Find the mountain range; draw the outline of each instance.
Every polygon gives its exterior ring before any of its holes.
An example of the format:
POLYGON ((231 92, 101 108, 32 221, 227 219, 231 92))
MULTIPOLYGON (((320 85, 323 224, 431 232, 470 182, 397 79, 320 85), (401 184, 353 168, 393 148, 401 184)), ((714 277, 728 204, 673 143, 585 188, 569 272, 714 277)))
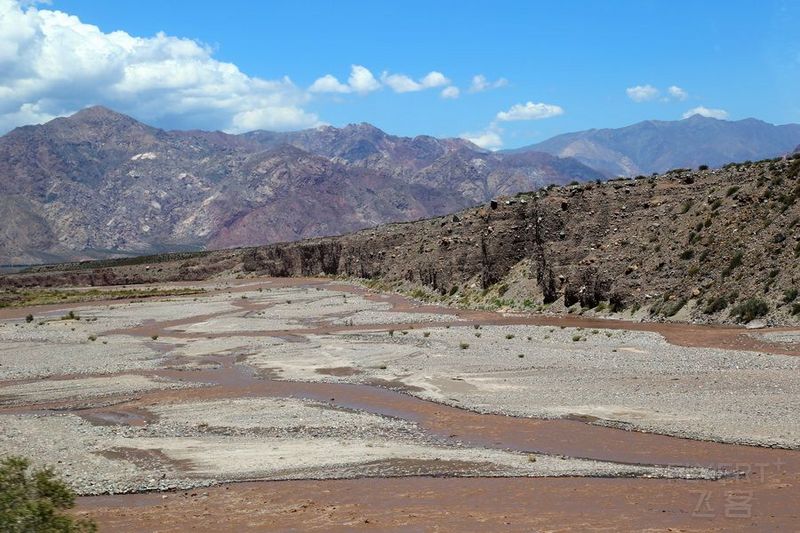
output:
POLYGON ((40 263, 263 244, 344 233, 393 221, 408 221, 446 214, 504 195, 578 181, 592 181, 619 174, 630 175, 673 166, 717 165, 739 159, 760 159, 789 152, 800 140, 799 125, 774 126, 755 120, 732 122, 696 117, 676 122, 647 122, 616 130, 595 130, 563 135, 524 149, 493 153, 462 139, 441 139, 429 136, 406 137, 392 136, 369 124, 355 124, 340 128, 329 126, 294 132, 255 131, 238 135, 203 131, 168 131, 145 125, 127 116, 97 105, 41 125, 19 127, 0 139, 0 264, 40 263))
POLYGON ((406 221, 449 213, 499 195, 534 189, 548 184, 603 178, 602 174, 576 161, 539 152, 497 155, 461 139, 439 139, 427 136, 395 137, 367 124, 319 128, 292 133, 254 132, 236 136, 220 132, 160 130, 103 107, 92 107, 41 125, 20 127, 0 138, 0 259, 0 264, 47 262, 279 242, 352 231, 390 221, 406 221))
POLYGON ((562 157, 572 157, 593 168, 612 176, 632 176, 663 172, 676 168, 695 168, 701 165, 717 167, 727 163, 772 158, 790 153, 800 141, 800 124, 773 125, 753 118, 736 121, 729 121, 694 115, 681 121, 645 121, 617 129, 594 129, 560 135, 539 143, 515 151, 539 151, 562 157))

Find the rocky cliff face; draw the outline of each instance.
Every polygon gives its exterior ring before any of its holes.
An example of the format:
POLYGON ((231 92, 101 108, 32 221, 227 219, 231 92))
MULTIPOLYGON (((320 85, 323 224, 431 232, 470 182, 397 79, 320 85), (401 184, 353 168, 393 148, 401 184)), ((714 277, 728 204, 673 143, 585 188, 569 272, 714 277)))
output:
POLYGON ((548 184, 600 178, 601 174, 575 161, 542 154, 507 156, 492 154, 460 139, 406 138, 391 136, 367 124, 336 128, 328 127, 292 133, 255 132, 242 135, 197 131, 162 131, 98 106, 42 125, 19 128, 0 138, 0 214, 5 222, 0 230, 0 263, 25 263, 259 244, 347 232, 391 221, 410 220, 442 214, 485 201, 493 196, 532 189, 548 184))
POLYGON ((81 284, 129 283, 170 279, 199 279, 218 272, 287 276, 339 275, 363 278, 381 288, 412 290, 417 297, 454 304, 562 312, 621 313, 626 317, 649 319, 675 318, 714 322, 746 320, 763 315, 775 323, 796 323, 800 318, 800 158, 728 166, 719 170, 671 172, 657 177, 547 188, 537 192, 509 197, 452 215, 410 223, 386 225, 343 236, 237 250, 219 251, 188 258, 159 257, 157 266, 145 271, 141 264, 92 264, 42 268, 33 273, 0 277, 0 286, 76 283, 81 284))

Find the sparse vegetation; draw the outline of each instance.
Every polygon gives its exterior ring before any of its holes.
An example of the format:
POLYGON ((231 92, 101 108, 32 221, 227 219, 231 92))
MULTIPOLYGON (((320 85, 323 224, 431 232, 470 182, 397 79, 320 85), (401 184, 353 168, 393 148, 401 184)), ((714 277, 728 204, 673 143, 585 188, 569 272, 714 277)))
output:
POLYGON ((767 302, 756 298, 750 298, 735 306, 731 311, 731 315, 744 322, 748 322, 760 317, 764 316, 768 313, 769 309, 767 302))
POLYGON ((783 302, 787 304, 792 302, 797 298, 798 294, 798 289, 794 288, 784 291, 783 299, 783 302))
POLYGON ((190 288, 158 289, 159 288, 105 290, 96 288, 84 290, 36 288, 20 290, 0 291, 0 307, 25 307, 37 305, 61 304, 87 302, 105 300, 138 299, 169 296, 180 296, 204 293, 206 289, 190 288))
POLYGON ((469 348, 469 343, 463 342, 462 341, 459 345, 460 349, 465 350, 469 348))
POLYGON ((61 317, 61 320, 80 320, 80 317, 72 310, 69 311, 69 312, 61 317))
POLYGON ((718 296, 713 299, 704 307, 703 312, 706 314, 713 314, 723 310, 728 307, 728 302, 726 298, 721 296, 718 296))
POLYGON ((722 272, 722 277, 725 278, 729 276, 735 269, 741 266, 744 255, 743 251, 737 251, 731 258, 728 265, 722 272))

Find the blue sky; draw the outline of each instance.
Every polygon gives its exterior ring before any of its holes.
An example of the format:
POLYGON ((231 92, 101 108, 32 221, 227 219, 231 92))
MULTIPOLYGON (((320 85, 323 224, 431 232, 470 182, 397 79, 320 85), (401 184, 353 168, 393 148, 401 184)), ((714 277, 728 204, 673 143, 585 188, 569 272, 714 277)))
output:
MULTIPOLYGON (((41 68, 33 75, 44 78, 35 92, 17 78, 0 83, 21 93, 1 108, 0 128, 40 121, 92 103, 103 103, 160 127, 242 130, 254 128, 293 129, 327 122, 337 126, 365 120, 391 133, 406 135, 467 136, 493 148, 509 148, 537 142, 556 134, 588 128, 617 127, 648 119, 676 120, 691 110, 735 120, 752 116, 775 123, 800 121, 800 1, 689 1, 433 2, 343 1, 295 2, 139 0, 135 2, 103 2, 95 0, 53 0, 49 5, 0 0, 0 10, 17 9, 25 24, 6 17, 7 25, 58 29, 42 32, 47 46, 19 45, 18 50, 55 49, 42 57, 17 57, 30 65, 58 61, 58 77, 41 68), (355 64, 372 76, 348 85, 355 64), (485 90, 471 91, 477 74, 485 77, 485 90), (325 75, 337 78, 315 86, 332 92, 309 89, 325 75), (55 10, 74 17, 60 19, 49 14, 55 10)), ((5 59, 0 45, 0 67, 5 59)))

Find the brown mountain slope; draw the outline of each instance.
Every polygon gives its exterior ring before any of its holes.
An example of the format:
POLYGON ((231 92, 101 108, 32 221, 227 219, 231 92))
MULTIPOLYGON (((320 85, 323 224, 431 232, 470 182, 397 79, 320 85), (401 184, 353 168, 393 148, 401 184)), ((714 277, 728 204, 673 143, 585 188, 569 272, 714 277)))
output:
POLYGON ((77 264, 39 268, 30 273, 0 277, 0 286, 131 283, 172 279, 201 279, 215 273, 252 273, 276 276, 339 275, 364 278, 379 287, 413 291, 417 297, 461 305, 607 314, 614 311, 626 317, 726 322, 747 320, 764 315, 773 323, 798 323, 800 310, 800 158, 728 166, 720 170, 678 171, 639 180, 621 180, 554 188, 508 198, 452 215, 404 224, 391 224, 343 236, 253 248, 212 252, 193 257, 157 257, 99 264, 77 264), (158 262, 158 268, 144 269, 145 262, 158 262))
POLYGON ((197 131, 162 131, 101 107, 94 107, 40 126, 27 126, 0 137, 0 209, 10 218, 0 233, 0 264, 104 257, 178 250, 251 245, 347 232, 391 221, 411 220, 441 214, 480 203, 497 194, 528 190, 548 184, 599 178, 600 174, 574 161, 537 153, 520 165, 518 158, 491 154, 463 140, 394 137, 366 124, 337 128, 328 127, 287 134, 260 132, 242 135, 197 131))

